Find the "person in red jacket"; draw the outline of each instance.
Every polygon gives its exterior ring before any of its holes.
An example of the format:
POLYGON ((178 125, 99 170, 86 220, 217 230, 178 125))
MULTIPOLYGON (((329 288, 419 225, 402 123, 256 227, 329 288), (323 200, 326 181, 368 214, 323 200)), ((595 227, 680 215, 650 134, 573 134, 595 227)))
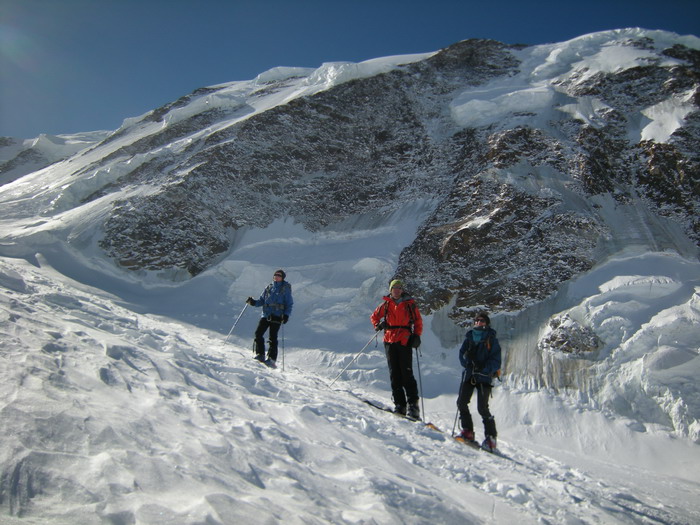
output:
POLYGON ((394 411, 415 419, 420 419, 418 386, 413 374, 412 359, 412 348, 419 348, 423 327, 422 318, 413 298, 404 290, 404 286, 401 280, 396 279, 391 281, 389 295, 383 297, 384 302, 376 308, 370 317, 376 331, 384 330, 384 345, 389 369, 393 400, 395 405, 394 411))

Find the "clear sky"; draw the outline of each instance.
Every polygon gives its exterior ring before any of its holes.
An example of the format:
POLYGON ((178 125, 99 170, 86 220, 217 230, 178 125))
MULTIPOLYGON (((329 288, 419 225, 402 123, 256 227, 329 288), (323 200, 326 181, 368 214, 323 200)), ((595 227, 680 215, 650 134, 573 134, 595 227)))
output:
POLYGON ((117 129, 125 118, 137 116, 205 86, 238 80, 248 80, 275 66, 319 67, 323 62, 344 61, 356 62, 383 56, 430 52, 467 38, 490 38, 507 43, 535 44, 562 41, 591 32, 628 27, 665 30, 700 36, 700 0, 521 0, 517 1, 425 0, 0 0, 0 136, 31 138, 43 133, 55 134, 117 129))

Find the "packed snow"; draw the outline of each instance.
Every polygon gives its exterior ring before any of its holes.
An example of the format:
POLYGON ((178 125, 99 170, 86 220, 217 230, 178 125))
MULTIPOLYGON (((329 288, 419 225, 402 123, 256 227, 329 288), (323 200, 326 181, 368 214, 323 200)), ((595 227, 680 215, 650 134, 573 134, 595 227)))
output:
MULTIPOLYGON (((58 523, 235 523, 245 519, 255 522, 332 523, 696 523, 700 517, 697 393, 700 263, 671 254, 639 254, 609 261, 575 283, 565 292, 578 303, 564 313, 599 332, 607 344, 596 352, 600 371, 590 379, 607 385, 597 400, 589 393, 521 385, 517 367, 507 369, 504 383, 496 388, 493 400, 503 458, 474 450, 451 440, 460 372, 456 353, 462 332, 435 334, 445 324, 439 313, 426 319, 427 331, 419 359, 425 418, 440 427, 442 433, 372 408, 359 398, 391 405, 386 365, 367 316, 380 300, 402 242, 414 232, 401 230, 399 217, 376 229, 351 229, 310 236, 285 223, 249 233, 226 261, 186 283, 151 286, 61 246, 28 260, 0 258, 2 355, 4 514, 32 518, 58 523), (243 309, 245 296, 258 294, 278 266, 284 267, 294 288, 295 311, 283 330, 280 368, 273 371, 252 360, 251 340, 259 312, 243 309), (331 388, 332 381, 357 356, 356 360, 331 388), (240 320, 225 343, 227 333, 240 315, 240 320), (439 344, 448 335, 455 345, 439 344)), ((514 353, 505 318, 494 318, 506 353, 514 353)))

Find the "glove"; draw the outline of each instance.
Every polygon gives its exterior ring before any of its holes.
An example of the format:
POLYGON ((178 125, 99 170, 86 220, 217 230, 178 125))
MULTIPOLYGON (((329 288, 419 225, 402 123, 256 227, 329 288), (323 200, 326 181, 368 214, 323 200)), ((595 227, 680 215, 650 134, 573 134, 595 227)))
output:
POLYGON ((285 314, 284 313, 282 323, 285 324, 288 322, 289 318, 289 316, 285 314))
POLYGON ((381 322, 376 325, 375 326, 375 332, 377 332, 383 329, 385 329, 386 325, 386 321, 384 320, 381 321, 381 322))
POLYGON ((246 301, 247 304, 253 306, 255 306, 255 301, 252 297, 248 297, 246 301))
POLYGON ((421 339, 419 335, 415 334, 413 334, 410 339, 409 342, 410 346, 415 349, 421 346, 421 339))

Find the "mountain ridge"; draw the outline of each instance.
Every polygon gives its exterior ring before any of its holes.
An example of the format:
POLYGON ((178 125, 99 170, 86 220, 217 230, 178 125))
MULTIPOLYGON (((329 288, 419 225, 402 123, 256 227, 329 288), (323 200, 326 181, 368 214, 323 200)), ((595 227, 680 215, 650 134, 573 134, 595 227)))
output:
POLYGON ((655 224, 638 226, 656 233, 642 242, 653 248, 689 251, 679 232, 663 233, 678 224, 696 248, 700 240, 698 119, 700 49, 695 40, 664 32, 630 29, 585 35, 565 43, 536 46, 510 45, 488 40, 465 40, 434 53, 366 61, 371 65, 327 64, 315 71, 287 67, 261 75, 252 83, 234 83, 204 88, 125 124, 119 131, 66 162, 83 163, 70 177, 94 180, 88 184, 69 182, 41 213, 49 215, 83 205, 100 213, 101 226, 70 236, 81 245, 95 243, 124 269, 159 273, 180 279, 199 274, 233 251, 241 231, 266 227, 281 217, 289 217, 311 232, 362 214, 386 214, 428 195, 435 209, 400 258, 398 268, 428 312, 442 308, 456 297, 452 318, 464 324, 473 305, 514 312, 549 296, 563 283, 603 260, 614 229, 608 222, 618 213, 608 208, 644 206, 655 224), (463 255, 474 242, 479 244, 478 256, 463 255), (644 139, 655 131, 663 141, 644 139))

